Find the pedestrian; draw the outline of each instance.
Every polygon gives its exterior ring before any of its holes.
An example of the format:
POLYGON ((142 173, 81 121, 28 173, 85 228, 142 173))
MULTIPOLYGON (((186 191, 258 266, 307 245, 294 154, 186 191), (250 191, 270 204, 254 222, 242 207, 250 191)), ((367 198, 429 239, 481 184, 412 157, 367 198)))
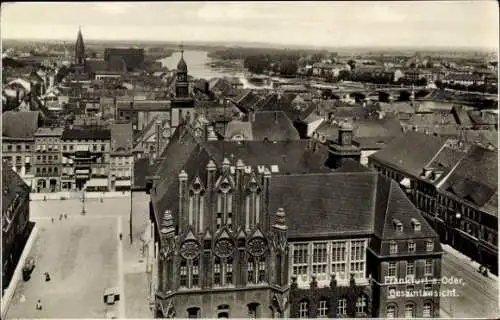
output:
POLYGON ((42 304, 40 299, 39 299, 36 304, 36 310, 42 310, 42 304))
POLYGON ((53 224, 54 222, 54 218, 52 216, 51 220, 53 224))
POLYGON ((67 218, 67 214, 65 212, 64 217, 66 220, 67 218))
POLYGON ((51 280, 50 276, 48 272, 45 272, 45 281, 48 282, 51 280))
POLYGON ((121 232, 119 235, 119 238, 121 241, 123 236, 121 232))
POLYGON ((20 302, 23 303, 26 301, 26 298, 24 294, 22 294, 20 298, 20 302))
POLYGON ((61 214, 60 213, 59 220, 62 220, 63 215, 61 214))

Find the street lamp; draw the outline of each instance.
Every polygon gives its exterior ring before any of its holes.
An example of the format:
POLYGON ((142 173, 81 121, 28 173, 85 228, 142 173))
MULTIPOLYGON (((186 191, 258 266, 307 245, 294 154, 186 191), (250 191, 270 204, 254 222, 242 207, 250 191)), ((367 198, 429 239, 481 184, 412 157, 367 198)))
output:
POLYGON ((82 189, 82 208, 81 215, 85 215, 86 214, 85 205, 85 189, 82 189))

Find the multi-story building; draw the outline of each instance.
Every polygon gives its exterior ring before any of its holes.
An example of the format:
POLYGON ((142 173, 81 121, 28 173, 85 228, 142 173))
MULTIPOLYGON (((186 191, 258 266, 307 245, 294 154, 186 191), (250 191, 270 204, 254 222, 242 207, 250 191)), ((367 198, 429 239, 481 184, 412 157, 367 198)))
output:
POLYGON ((60 191, 61 187, 61 182, 60 178, 62 169, 61 164, 61 139, 63 132, 63 128, 42 127, 38 129, 35 134, 35 142, 33 154, 33 163, 34 177, 35 175, 33 186, 36 192, 53 192, 60 191))
POLYGON ((43 125, 43 120, 40 112, 31 111, 23 112, 7 111, 2 114, 2 158, 8 162, 13 170, 18 173, 25 182, 31 187, 33 178, 34 178, 32 164, 33 164, 32 157, 35 139, 35 133, 39 126, 43 125))
POLYGON ((3 290, 7 288, 9 284, 25 245, 31 231, 29 220, 29 196, 30 188, 12 168, 10 164, 5 159, 2 163, 2 256, 2 297, 3 295, 3 290))
POLYGON ((61 140, 62 142, 62 161, 61 182, 63 190, 74 190, 101 191, 108 191, 110 187, 110 149, 111 133, 109 129, 91 126, 86 126, 77 128, 64 129, 61 140))
POLYGON ((130 190, 132 185, 133 177, 134 159, 132 151, 133 137, 132 125, 129 121, 128 123, 113 123, 110 128, 111 132, 110 168, 111 183, 110 187, 112 190, 121 191, 130 190))
MULTIPOLYGON (((178 128, 164 152, 151 191, 150 217, 155 226, 156 288, 156 317, 216 317, 220 318, 259 317, 365 317, 380 316, 439 317, 439 297, 422 298, 416 297, 392 298, 394 278, 406 278, 407 274, 393 272, 394 264, 401 269, 413 262, 415 277, 424 277, 423 265, 427 266, 425 276, 431 279, 440 277, 441 248, 437 235, 393 181, 360 165, 359 155, 346 146, 351 142, 350 128, 344 127, 339 138, 339 144, 330 149, 307 141, 215 141, 196 133, 195 129, 186 124, 178 128), (393 241, 400 245, 399 253, 387 252, 393 241), (332 164, 335 171, 326 166, 332 164)), ((403 290, 402 284, 395 287, 403 290)))
POLYGON ((369 157, 369 164, 374 168, 390 178, 397 180, 415 205, 438 233, 442 242, 450 245, 489 268, 491 272, 498 274, 498 174, 498 151, 478 146, 454 146, 452 142, 442 138, 413 132, 409 132, 385 148, 369 157))

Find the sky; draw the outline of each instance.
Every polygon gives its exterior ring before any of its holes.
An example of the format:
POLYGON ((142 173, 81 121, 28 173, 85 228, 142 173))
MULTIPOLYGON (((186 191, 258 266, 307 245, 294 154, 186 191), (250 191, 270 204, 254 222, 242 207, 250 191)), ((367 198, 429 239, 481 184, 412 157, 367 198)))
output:
POLYGON ((498 48, 499 30, 499 8, 496 0, 475 0, 471 1, 400 1, 394 2, 384 1, 375 3, 371 1, 323 2, 115 2, 59 2, 20 2, 2 3, 1 20, 1 37, 12 39, 48 39, 75 40, 79 25, 85 39, 108 40, 136 40, 226 42, 261 42, 284 45, 298 45, 340 47, 360 46, 365 47, 458 47, 492 49, 498 48))

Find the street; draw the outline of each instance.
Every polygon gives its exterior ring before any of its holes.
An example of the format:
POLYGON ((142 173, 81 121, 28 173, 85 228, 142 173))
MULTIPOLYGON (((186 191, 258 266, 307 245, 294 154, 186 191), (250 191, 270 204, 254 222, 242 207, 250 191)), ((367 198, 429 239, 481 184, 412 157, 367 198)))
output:
POLYGON ((442 277, 450 278, 453 277, 464 280, 464 285, 442 284, 440 290, 452 289, 456 289, 457 297, 441 297, 441 308, 440 313, 441 317, 446 318, 450 317, 455 318, 480 318, 484 319, 491 318, 497 318, 499 313, 498 300, 499 289, 497 277, 486 277, 477 272, 476 267, 471 263, 470 259, 450 252, 445 251, 442 262, 442 277))
POLYGON ((121 318, 151 318, 148 303, 148 281, 137 281, 137 277, 146 279, 146 259, 142 256, 143 248, 142 235, 147 225, 148 197, 143 193, 134 194, 132 203, 133 211, 133 245, 130 244, 129 230, 130 198, 105 198, 102 202, 98 199, 87 199, 85 205, 86 214, 82 216, 82 202, 78 199, 64 200, 30 201, 31 220, 36 222, 40 231, 29 256, 35 258, 36 266, 29 281, 20 281, 6 315, 7 319, 20 318, 105 318, 106 312, 110 307, 105 305, 103 299, 104 290, 109 287, 118 287, 121 294, 120 301, 110 308, 121 318), (35 303, 40 298, 44 310, 36 310, 35 303), (43 273, 50 272, 51 281, 46 282, 43 273), (69 217, 59 220, 59 215, 65 213, 69 217), (134 298, 133 309, 126 305, 134 298), (119 240, 120 231, 123 235, 123 240, 119 240), (145 294, 138 297, 138 292, 145 294))

